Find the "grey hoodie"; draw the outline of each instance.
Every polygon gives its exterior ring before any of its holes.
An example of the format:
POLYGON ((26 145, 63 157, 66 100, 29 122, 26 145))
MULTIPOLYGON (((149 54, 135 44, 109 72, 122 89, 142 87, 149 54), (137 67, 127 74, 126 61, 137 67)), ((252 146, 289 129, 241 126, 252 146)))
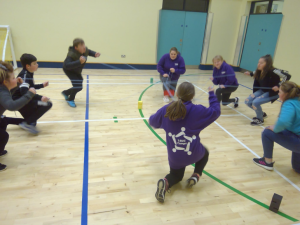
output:
MULTIPOLYGON (((29 91, 24 95, 20 98, 14 101, 12 98, 12 94, 11 93, 5 85, 0 85, 0 115, 1 117, 6 110, 13 111, 15 111, 20 109, 28 103, 34 96, 34 94, 33 93, 29 91)), ((16 89, 16 88, 12 90, 13 93, 16 89)))

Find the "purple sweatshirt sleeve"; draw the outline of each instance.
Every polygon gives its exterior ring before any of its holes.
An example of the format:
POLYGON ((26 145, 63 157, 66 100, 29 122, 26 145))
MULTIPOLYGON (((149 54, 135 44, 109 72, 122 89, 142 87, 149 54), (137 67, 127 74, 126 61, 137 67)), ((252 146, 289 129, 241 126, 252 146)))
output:
POLYGON ((226 73, 224 73, 228 76, 226 76, 226 80, 224 84, 225 88, 227 86, 234 85, 236 79, 234 70, 233 69, 230 65, 227 65, 226 68, 226 73))
POLYGON ((162 121, 164 117, 164 107, 160 109, 156 112, 156 113, 150 116, 149 120, 149 124, 154 128, 161 128, 162 124, 162 121))
POLYGON ((165 61, 165 57, 163 56, 159 61, 157 65, 157 70, 160 74, 161 75, 165 74, 165 73, 163 69, 165 61))
POLYGON ((184 59, 181 57, 179 62, 178 65, 178 69, 174 71, 176 72, 174 73, 180 74, 184 74, 186 71, 184 59))
POLYGON ((214 91, 210 91, 212 92, 209 92, 209 102, 210 106, 207 108, 203 106, 202 105, 203 109, 201 110, 202 118, 205 118, 205 120, 202 119, 200 122, 201 122, 201 128, 203 129, 208 126, 212 123, 220 116, 221 112, 220 108, 220 104, 217 99, 217 98, 214 93, 214 91))

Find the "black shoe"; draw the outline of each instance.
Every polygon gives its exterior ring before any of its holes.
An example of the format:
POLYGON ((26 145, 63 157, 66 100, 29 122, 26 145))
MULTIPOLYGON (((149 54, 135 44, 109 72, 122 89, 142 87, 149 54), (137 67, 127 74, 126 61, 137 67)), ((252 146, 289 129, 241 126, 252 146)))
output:
POLYGON ((0 163, 0 172, 1 172, 7 169, 7 166, 3 164, 0 163))
POLYGON ((199 181, 200 177, 196 174, 193 174, 187 181, 188 184, 186 185, 190 188, 195 185, 197 185, 195 184, 199 181))
POLYGON ((162 203, 164 203, 165 196, 166 190, 166 180, 164 179, 160 179, 157 184, 157 190, 155 196, 158 201, 162 203))
POLYGON ((7 154, 7 151, 6 150, 2 150, 4 151, 0 152, 0 158, 7 154))
POLYGON ((264 124, 264 121, 259 120, 261 119, 255 118, 250 124, 253 126, 260 126, 264 124))
POLYGON ((235 97, 234 108, 237 108, 239 105, 239 97, 235 97))
MULTIPOLYGON (((268 117, 266 113, 264 111, 263 113, 263 117, 264 119, 268 117)), ((253 120, 258 119, 257 117, 253 117, 253 120)))
POLYGON ((253 161, 255 164, 265 169, 270 171, 274 169, 273 167, 275 162, 269 163, 266 162, 264 158, 264 157, 262 158, 254 158, 253 161))

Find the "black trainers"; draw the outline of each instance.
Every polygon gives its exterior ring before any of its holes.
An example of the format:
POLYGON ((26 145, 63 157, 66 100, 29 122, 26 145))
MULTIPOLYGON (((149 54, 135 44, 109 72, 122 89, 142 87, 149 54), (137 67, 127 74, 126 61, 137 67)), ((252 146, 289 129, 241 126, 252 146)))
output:
MULTIPOLYGON (((268 117, 266 113, 264 111, 263 113, 263 117, 264 119, 268 117)), ((259 119, 257 117, 253 117, 253 121, 255 119, 259 119)))
POLYGON ((157 184, 157 190, 155 196, 158 201, 162 203, 164 203, 165 198, 165 194, 167 190, 167 189, 166 185, 167 187, 166 180, 164 179, 160 179, 157 184))
POLYGON ((7 151, 6 150, 2 150, 4 151, 0 152, 0 158, 7 154, 7 151))
POLYGON ((200 179, 199 175, 198 175, 194 173, 187 181, 187 186, 190 188, 195 185, 196 185, 196 184, 199 180, 200 179))
POLYGON ((253 119, 253 120, 250 124, 253 126, 260 126, 264 124, 264 121, 261 120, 257 118, 253 119))
POLYGON ((235 97, 234 108, 237 108, 239 105, 239 97, 235 97))
POLYGON ((0 172, 1 172, 7 169, 7 166, 3 164, 0 163, 0 172))
POLYGON ((267 170, 271 171, 275 168, 273 168, 275 162, 269 163, 266 162, 264 158, 264 157, 262 158, 254 158, 253 161, 255 164, 267 170))

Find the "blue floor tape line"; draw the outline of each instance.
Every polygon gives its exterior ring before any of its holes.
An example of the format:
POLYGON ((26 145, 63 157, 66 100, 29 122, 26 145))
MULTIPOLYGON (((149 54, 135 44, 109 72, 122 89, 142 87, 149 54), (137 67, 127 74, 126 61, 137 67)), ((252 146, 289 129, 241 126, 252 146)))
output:
MULTIPOLYGON (((85 121, 85 131, 84 150, 84 157, 83 174, 83 178, 82 197, 82 204, 81 221, 81 225, 87 225, 88 217, 87 219, 88 211, 88 179, 89 159, 89 123, 85 121)), ((85 120, 89 120, 89 75, 87 75, 86 97, 86 109, 85 120)))

